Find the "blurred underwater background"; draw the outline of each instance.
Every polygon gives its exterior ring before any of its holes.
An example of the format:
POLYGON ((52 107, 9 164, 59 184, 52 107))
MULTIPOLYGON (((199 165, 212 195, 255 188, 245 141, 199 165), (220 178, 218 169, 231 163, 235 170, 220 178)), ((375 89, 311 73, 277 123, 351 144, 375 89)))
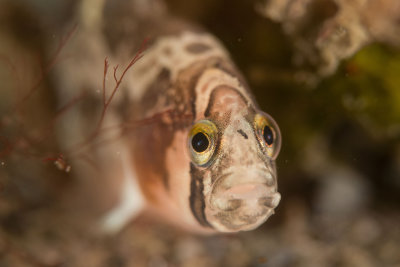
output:
POLYGON ((146 216, 139 218, 115 236, 98 236, 91 229, 90 215, 85 214, 86 200, 74 196, 82 184, 89 188, 88 181, 81 181, 66 171, 67 165, 59 151, 52 129, 53 121, 58 115, 54 91, 57 81, 52 75, 52 67, 58 63, 60 52, 54 49, 66 33, 63 27, 74 13, 78 1, 0 0, 0 267, 43 266, 267 266, 275 267, 294 266, 400 266, 400 2, 396 0, 274 0, 266 1, 224 0, 166 1, 171 13, 202 26, 222 41, 245 76, 262 109, 272 115, 280 126, 283 143, 277 162, 279 190, 283 198, 274 215, 263 225, 254 231, 225 235, 200 236, 187 233, 146 216))

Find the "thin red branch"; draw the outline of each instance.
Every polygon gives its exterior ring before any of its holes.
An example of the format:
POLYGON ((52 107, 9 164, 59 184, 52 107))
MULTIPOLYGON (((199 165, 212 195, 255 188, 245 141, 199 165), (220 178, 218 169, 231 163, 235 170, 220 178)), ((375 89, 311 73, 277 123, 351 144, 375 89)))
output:
POLYGON ((109 97, 106 97, 106 79, 108 72, 109 65, 107 56, 104 61, 104 69, 102 93, 103 97, 103 108, 101 112, 100 117, 95 128, 90 135, 88 135, 84 141, 75 145, 73 149, 72 148, 68 154, 74 153, 74 151, 80 151, 84 148, 88 146, 93 144, 93 140, 98 136, 102 127, 108 108, 112 101, 122 82, 125 75, 128 71, 136 62, 142 58, 143 54, 147 47, 147 43, 148 39, 146 38, 142 43, 139 49, 135 55, 131 60, 120 76, 118 78, 117 74, 118 64, 113 68, 114 70, 113 76, 114 76, 115 85, 109 97))
POLYGON ((101 136, 97 136, 95 142, 88 142, 82 145, 71 153, 77 154, 81 154, 87 147, 92 146, 98 146, 107 144, 114 141, 119 138, 124 136, 128 130, 133 129, 147 125, 158 123, 161 123, 164 119, 168 119, 168 121, 177 121, 182 122, 186 120, 191 121, 194 114, 188 113, 181 113, 176 110, 171 108, 154 114, 151 116, 142 119, 109 126, 102 129, 101 133, 103 134, 108 133, 106 138, 101 138, 101 136), (109 137, 112 131, 118 131, 116 135, 109 137))
POLYGON ((59 154, 59 155, 51 157, 47 157, 43 159, 43 162, 52 162, 64 157, 62 153, 59 154))
POLYGON ((43 162, 53 162, 56 166, 58 169, 63 171, 68 172, 71 170, 71 166, 69 165, 65 159, 63 154, 61 153, 55 157, 48 157, 43 159, 43 162))
POLYGON ((107 56, 104 61, 104 66, 103 83, 102 92, 103 100, 103 104, 105 107, 106 103, 106 78, 108 70, 109 65, 107 56))
MULTIPOLYGON (((114 78, 116 81, 116 83, 110 95, 107 100, 104 101, 104 103, 101 115, 97 125, 94 132, 90 137, 91 140, 99 131, 100 130, 104 120, 107 110, 115 95, 118 90, 123 79, 128 70, 143 56, 143 52, 145 51, 147 42, 146 38, 142 43, 140 48, 128 65, 124 70, 119 78, 117 78, 116 73, 118 66, 114 67, 114 78)), ((108 68, 108 62, 106 58, 105 63, 105 67, 103 81, 104 81, 107 74, 108 68)), ((105 82, 103 82, 103 94, 105 100, 105 94, 106 89, 105 82)))
POLYGON ((124 125, 125 128, 134 128, 155 123, 158 123, 165 119, 169 116, 169 117, 172 121, 176 121, 191 120, 193 115, 191 113, 187 113, 181 114, 176 110, 171 108, 158 113, 156 113, 151 116, 150 117, 139 120, 126 123, 124 125))
POLYGON ((16 109, 18 109, 38 90, 40 85, 43 81, 46 76, 54 66, 57 61, 62 50, 65 46, 68 41, 76 31, 77 27, 77 23, 63 38, 62 37, 57 48, 53 55, 47 64, 46 67, 42 68, 41 74, 37 81, 36 82, 28 92, 24 95, 16 106, 16 109))
POLYGON ((72 108, 77 102, 83 99, 84 93, 74 98, 58 110, 52 120, 39 130, 40 134, 40 138, 32 138, 29 135, 30 131, 25 131, 22 124, 17 121, 19 120, 13 120, 17 125, 17 130, 16 137, 11 140, 0 136, 0 158, 4 158, 8 156, 12 153, 16 155, 22 152, 25 157, 29 156, 34 157, 41 157, 41 155, 34 152, 39 145, 49 139, 49 136, 54 133, 53 129, 54 125, 59 118, 66 112, 72 108))
POLYGON ((17 69, 15 65, 7 56, 0 54, 0 61, 4 61, 9 69, 14 79, 17 81, 18 85, 16 89, 19 91, 20 88, 19 87, 21 80, 20 82, 20 77, 19 77, 17 69))
MULTIPOLYGON (((60 110, 49 124, 40 131, 44 133, 39 139, 30 137, 31 133, 35 131, 30 129, 26 130, 24 126, 24 116, 22 109, 32 96, 40 87, 40 85, 48 74, 53 68, 58 61, 61 53, 63 49, 72 36, 76 32, 77 26, 76 24, 70 31, 61 38, 56 49, 48 63, 43 68, 42 64, 38 63, 40 67, 40 73, 33 86, 27 89, 25 94, 14 103, 12 108, 8 111, 11 115, 11 120, 15 130, 13 138, 9 140, 5 138, 0 138, 0 157, 4 157, 8 156, 12 153, 13 154, 23 153, 24 156, 40 157, 40 154, 36 153, 39 144, 45 140, 48 135, 53 132, 50 129, 61 114, 73 106, 77 99, 75 99, 60 110)), ((0 60, 5 61, 14 76, 18 79, 19 77, 18 72, 14 64, 6 57, 0 55, 0 60)), ((24 67, 26 64, 22 64, 24 67)))
POLYGON ((73 98, 64 105, 58 110, 56 111, 55 115, 50 122, 45 125, 42 129, 41 132, 44 134, 41 134, 41 139, 37 140, 37 144, 39 144, 48 139, 49 136, 53 133, 55 133, 51 130, 53 129, 55 124, 59 119, 61 116, 67 112, 73 107, 80 101, 84 98, 85 94, 84 92, 79 95, 73 98))
POLYGON ((117 65, 113 68, 114 70, 113 75, 115 83, 117 84, 118 82, 117 75, 116 75, 118 67, 120 66, 118 65, 117 65))

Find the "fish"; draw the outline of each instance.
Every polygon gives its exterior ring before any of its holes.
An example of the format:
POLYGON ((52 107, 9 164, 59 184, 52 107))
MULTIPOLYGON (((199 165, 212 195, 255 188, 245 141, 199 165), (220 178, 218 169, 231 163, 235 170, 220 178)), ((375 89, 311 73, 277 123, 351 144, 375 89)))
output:
MULTIPOLYGON (((83 107, 64 115, 59 125, 58 136, 64 148, 70 147, 85 134, 88 128, 94 128, 98 106, 102 105, 100 73, 106 73, 102 59, 119 64, 114 69, 114 75, 118 75, 118 68, 136 53, 140 43, 149 36, 149 44, 141 57, 126 73, 105 115, 102 130, 116 125, 125 125, 108 132, 102 131, 101 137, 111 141, 93 148, 88 154, 96 164, 99 175, 106 181, 118 181, 114 203, 100 218, 103 231, 114 233, 119 231, 144 209, 150 210, 161 219, 190 232, 207 233, 249 231, 259 227, 273 214, 281 199, 277 184, 276 160, 281 146, 281 135, 278 125, 272 117, 260 109, 245 79, 233 62, 228 52, 217 38, 200 27, 171 16, 162 1, 93 1, 82 1, 79 31, 66 48, 71 58, 57 65, 59 105, 83 90, 92 98, 93 108, 83 107)), ((78 176, 94 176, 85 165, 73 161, 71 172, 78 176)), ((104 79, 105 86, 112 87, 113 79, 104 79)))

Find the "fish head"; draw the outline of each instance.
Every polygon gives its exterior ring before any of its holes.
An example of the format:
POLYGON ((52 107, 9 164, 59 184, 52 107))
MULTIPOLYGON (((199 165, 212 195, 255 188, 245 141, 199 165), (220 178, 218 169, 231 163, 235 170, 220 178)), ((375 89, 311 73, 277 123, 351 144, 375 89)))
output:
POLYGON ((190 195, 190 207, 194 216, 201 225, 222 232, 230 232, 245 231, 255 229, 264 222, 272 215, 280 200, 280 195, 277 190, 277 176, 275 160, 279 153, 281 142, 281 138, 279 128, 272 117, 256 108, 253 102, 247 100, 240 91, 233 87, 226 85, 221 85, 212 89, 210 93, 210 100, 203 117, 198 119, 191 127, 188 133, 187 145, 190 156, 190 174, 191 178, 190 195))

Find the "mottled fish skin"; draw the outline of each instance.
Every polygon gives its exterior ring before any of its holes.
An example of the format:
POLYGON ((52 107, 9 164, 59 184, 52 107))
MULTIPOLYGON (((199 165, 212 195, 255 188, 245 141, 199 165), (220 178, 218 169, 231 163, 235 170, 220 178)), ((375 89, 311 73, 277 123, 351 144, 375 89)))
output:
MULTIPOLYGON (((216 38, 196 27, 170 17, 165 13, 160 14, 150 23, 140 14, 136 19, 135 1, 119 1, 105 3, 103 27, 100 38, 105 43, 103 50, 112 59, 117 62, 131 57, 146 34, 150 34, 150 44, 142 59, 129 70, 119 96, 111 108, 109 121, 128 122, 163 114, 156 122, 139 127, 125 133, 115 146, 119 148, 124 147, 128 153, 125 159, 133 175, 127 175, 136 179, 148 208, 164 218, 187 230, 201 232, 234 232, 253 229, 260 225, 272 214, 280 199, 277 187, 275 159, 279 151, 280 141, 279 130, 272 118, 260 111, 245 81, 232 62, 228 53, 216 38), (209 124, 216 132, 209 136, 212 143, 212 151, 206 163, 198 163, 194 157, 198 154, 191 144, 193 128, 197 127, 207 135, 207 128, 202 129, 202 123, 209 124), (272 128, 275 145, 266 146, 262 134, 264 129, 255 129, 260 116, 272 128), (129 21, 133 25, 131 30, 121 30, 123 25, 129 21)), ((115 209, 106 219, 106 223, 120 221, 115 225, 105 227, 114 229, 123 226, 134 212, 126 207, 130 214, 124 214, 125 219, 115 219, 115 209)), ((131 205, 121 202, 117 209, 131 205)), ((128 201, 133 201, 128 197, 120 196, 128 201)), ((116 148, 110 147, 106 154, 116 148)), ((122 190, 131 195, 133 191, 122 190)))
POLYGON ((133 153, 140 156, 134 156, 136 169, 141 187, 146 197, 160 212, 164 211, 176 221, 185 222, 195 228, 213 229, 227 232, 253 229, 263 222, 272 214, 280 199, 277 189, 275 164, 273 159, 267 157, 260 147, 253 124, 255 114, 260 113, 257 106, 244 81, 232 63, 226 51, 215 38, 206 33, 183 31, 174 35, 161 37, 150 47, 142 61, 132 71, 132 81, 136 81, 131 97, 139 99, 136 105, 138 112, 144 117, 173 108, 176 114, 162 122, 137 130, 133 139, 133 153), (205 118, 217 124, 219 138, 213 161, 208 167, 201 167, 192 162, 187 151, 188 133, 194 123, 205 118), (221 186, 226 189, 243 184, 253 184, 262 188, 258 199, 249 201, 239 200, 242 211, 237 214, 233 211, 220 211, 211 204, 214 196, 221 186), (268 206, 251 202, 256 202, 260 199, 270 199, 268 206), (221 182, 222 176, 229 176, 230 181, 221 182), (150 69, 146 76, 142 76, 146 69, 150 69), (243 177, 253 172, 254 177, 243 177))

